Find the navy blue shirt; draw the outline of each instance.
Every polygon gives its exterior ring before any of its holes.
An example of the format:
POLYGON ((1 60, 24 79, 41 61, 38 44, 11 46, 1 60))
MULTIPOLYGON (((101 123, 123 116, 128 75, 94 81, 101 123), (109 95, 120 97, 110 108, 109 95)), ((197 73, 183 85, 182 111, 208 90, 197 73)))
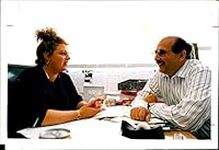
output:
POLYGON ((77 105, 82 99, 82 98, 78 93, 70 77, 64 72, 60 73, 54 82, 51 82, 47 77, 45 72, 40 66, 36 66, 25 70, 19 75, 16 81, 15 94, 13 99, 10 103, 11 107, 9 110, 10 117, 14 117, 9 119, 13 120, 12 126, 13 130, 17 130, 28 127, 32 127, 36 122, 36 126, 40 126, 43 120, 48 109, 63 110, 72 110, 76 109, 77 105))

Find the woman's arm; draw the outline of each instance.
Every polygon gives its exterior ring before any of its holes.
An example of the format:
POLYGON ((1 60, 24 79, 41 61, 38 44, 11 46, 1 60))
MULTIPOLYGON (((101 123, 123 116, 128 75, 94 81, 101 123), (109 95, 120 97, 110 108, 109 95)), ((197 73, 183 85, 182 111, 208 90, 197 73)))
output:
POLYGON ((48 109, 44 118, 41 124, 41 126, 45 126, 59 124, 71 121, 76 120, 80 118, 80 114, 79 110, 70 110, 66 111, 60 110, 48 109))
POLYGON ((97 100, 95 100, 90 103, 86 104, 81 103, 82 106, 77 110, 69 110, 65 111, 61 110, 48 109, 44 118, 41 124, 41 126, 43 126, 59 124, 71 121, 80 119, 89 118, 95 116, 98 112, 102 111, 102 109, 101 107, 97 107, 89 106, 94 103, 92 102, 97 102, 97 100))

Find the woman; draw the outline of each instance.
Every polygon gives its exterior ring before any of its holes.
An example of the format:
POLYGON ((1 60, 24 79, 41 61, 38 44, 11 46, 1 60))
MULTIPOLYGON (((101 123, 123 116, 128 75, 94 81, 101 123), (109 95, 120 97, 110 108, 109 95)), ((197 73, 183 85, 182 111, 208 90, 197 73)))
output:
POLYGON ((69 76, 64 72, 67 68, 67 63, 70 58, 67 49, 67 43, 61 37, 57 36, 56 32, 51 28, 46 28, 44 29, 36 31, 37 41, 41 40, 36 52, 37 54, 36 66, 25 70, 18 76, 16 86, 16 99, 13 100, 12 105, 9 110, 9 127, 13 131, 9 131, 15 134, 16 136, 15 132, 23 128, 30 127, 35 127, 42 126, 53 125, 75 120, 80 119, 91 117, 95 115, 101 111, 100 104, 102 100, 97 98, 89 101, 83 101, 81 96, 77 92, 75 87, 69 76), (14 120, 11 123, 10 120, 14 120))

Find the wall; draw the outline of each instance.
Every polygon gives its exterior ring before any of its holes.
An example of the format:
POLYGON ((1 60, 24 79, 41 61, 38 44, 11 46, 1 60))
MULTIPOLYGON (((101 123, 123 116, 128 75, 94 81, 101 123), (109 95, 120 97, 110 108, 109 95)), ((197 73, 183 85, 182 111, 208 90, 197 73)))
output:
POLYGON ((60 35, 64 37, 69 42, 69 49, 72 53, 71 57, 70 64, 116 64, 121 63, 125 64, 134 63, 139 63, 154 64, 153 53, 159 40, 164 36, 169 35, 176 35, 181 36, 189 42, 193 42, 198 44, 200 51, 200 58, 210 64, 208 57, 215 48, 214 46, 217 36, 214 26, 218 25, 217 19, 218 13, 215 3, 189 2, 168 2, 126 1, 61 1, 57 0, 53 2, 51 1, 26 1, 14 0, 12 1, 3 1, 2 6, 2 42, 3 56, 7 56, 5 59, 6 63, 29 65, 33 65, 36 58, 35 52, 38 44, 34 35, 36 30, 48 26, 54 27, 60 35))
POLYGON ((79 92, 82 94, 83 94, 84 75, 82 72, 82 70, 93 70, 93 77, 92 84, 95 85, 103 85, 105 93, 118 93, 118 83, 125 81, 129 79, 147 79, 152 75, 154 74, 155 69, 158 69, 155 67, 138 67, 136 68, 70 68, 69 67, 68 72, 71 76, 74 83, 77 87, 79 92))

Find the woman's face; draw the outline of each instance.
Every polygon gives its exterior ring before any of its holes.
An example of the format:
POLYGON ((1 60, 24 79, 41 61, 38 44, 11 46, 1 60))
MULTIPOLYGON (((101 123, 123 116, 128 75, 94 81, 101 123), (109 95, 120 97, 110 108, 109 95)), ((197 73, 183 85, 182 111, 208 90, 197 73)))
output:
POLYGON ((48 62, 49 60, 48 66, 51 69, 55 72, 61 72, 67 69, 67 65, 69 58, 70 60, 69 53, 67 50, 67 45, 65 44, 59 44, 54 51, 53 54, 48 56, 48 62))

